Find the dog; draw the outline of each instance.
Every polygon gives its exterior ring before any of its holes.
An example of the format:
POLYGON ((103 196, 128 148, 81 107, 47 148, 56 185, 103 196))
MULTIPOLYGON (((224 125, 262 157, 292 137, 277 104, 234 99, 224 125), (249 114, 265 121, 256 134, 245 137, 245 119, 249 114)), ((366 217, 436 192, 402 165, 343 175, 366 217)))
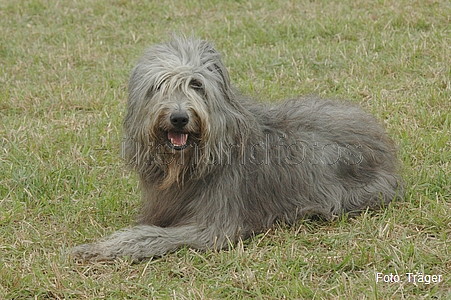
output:
POLYGON ((276 221, 291 225, 303 218, 318 217, 328 220, 338 216, 353 215, 368 209, 378 209, 395 199, 401 199, 403 191, 394 144, 377 120, 356 106, 346 102, 323 99, 312 96, 284 101, 274 105, 258 103, 242 95, 232 87, 227 70, 218 51, 208 42, 191 37, 175 36, 169 42, 149 48, 132 71, 129 86, 128 110, 124 122, 125 137, 123 144, 124 159, 137 171, 142 189, 143 207, 136 226, 119 231, 96 243, 77 246, 72 251, 73 258, 85 261, 102 261, 125 257, 135 261, 161 256, 184 246, 196 249, 222 249, 233 243, 269 229, 276 221))

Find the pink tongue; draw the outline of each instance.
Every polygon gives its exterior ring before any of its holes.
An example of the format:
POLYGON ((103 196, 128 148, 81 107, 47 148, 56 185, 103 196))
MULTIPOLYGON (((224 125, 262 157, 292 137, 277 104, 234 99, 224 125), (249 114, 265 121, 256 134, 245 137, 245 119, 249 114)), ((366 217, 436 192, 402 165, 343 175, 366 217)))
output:
POLYGON ((186 143, 188 136, 188 134, 173 132, 168 132, 168 138, 174 146, 184 146, 186 143))

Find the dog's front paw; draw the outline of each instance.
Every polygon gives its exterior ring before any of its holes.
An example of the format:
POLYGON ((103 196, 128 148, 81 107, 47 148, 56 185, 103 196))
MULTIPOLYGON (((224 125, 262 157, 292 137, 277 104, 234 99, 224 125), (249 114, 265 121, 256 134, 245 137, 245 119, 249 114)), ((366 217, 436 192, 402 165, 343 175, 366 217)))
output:
POLYGON ((79 261, 85 262, 89 261, 90 262, 109 261, 114 260, 116 256, 102 247, 98 244, 83 244, 73 248, 70 255, 74 260, 79 261))

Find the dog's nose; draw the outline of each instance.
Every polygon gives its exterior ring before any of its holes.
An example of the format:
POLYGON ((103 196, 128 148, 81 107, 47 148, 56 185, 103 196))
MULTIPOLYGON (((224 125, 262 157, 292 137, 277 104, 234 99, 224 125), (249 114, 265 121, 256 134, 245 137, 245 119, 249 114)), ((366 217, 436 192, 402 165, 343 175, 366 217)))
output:
POLYGON ((178 113, 173 113, 170 117, 170 121, 173 126, 180 129, 187 125, 189 121, 189 117, 186 113, 182 112, 178 113))

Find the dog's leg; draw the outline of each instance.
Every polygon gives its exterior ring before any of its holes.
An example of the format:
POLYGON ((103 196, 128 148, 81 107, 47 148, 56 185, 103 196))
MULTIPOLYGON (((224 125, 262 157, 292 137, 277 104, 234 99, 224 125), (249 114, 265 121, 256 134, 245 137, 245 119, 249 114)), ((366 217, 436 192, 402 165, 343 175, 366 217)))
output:
MULTIPOLYGON (((203 228, 193 225, 188 225, 176 227, 161 227, 145 225, 141 225, 116 232, 106 239, 96 243, 79 245, 72 250, 72 256, 76 259, 84 261, 103 261, 112 260, 119 257, 127 257, 134 261, 139 261, 143 259, 162 255, 183 246, 187 246, 198 249, 203 249, 216 246, 214 234, 211 229, 203 228)), ((217 245, 222 248, 224 245, 217 245)))

